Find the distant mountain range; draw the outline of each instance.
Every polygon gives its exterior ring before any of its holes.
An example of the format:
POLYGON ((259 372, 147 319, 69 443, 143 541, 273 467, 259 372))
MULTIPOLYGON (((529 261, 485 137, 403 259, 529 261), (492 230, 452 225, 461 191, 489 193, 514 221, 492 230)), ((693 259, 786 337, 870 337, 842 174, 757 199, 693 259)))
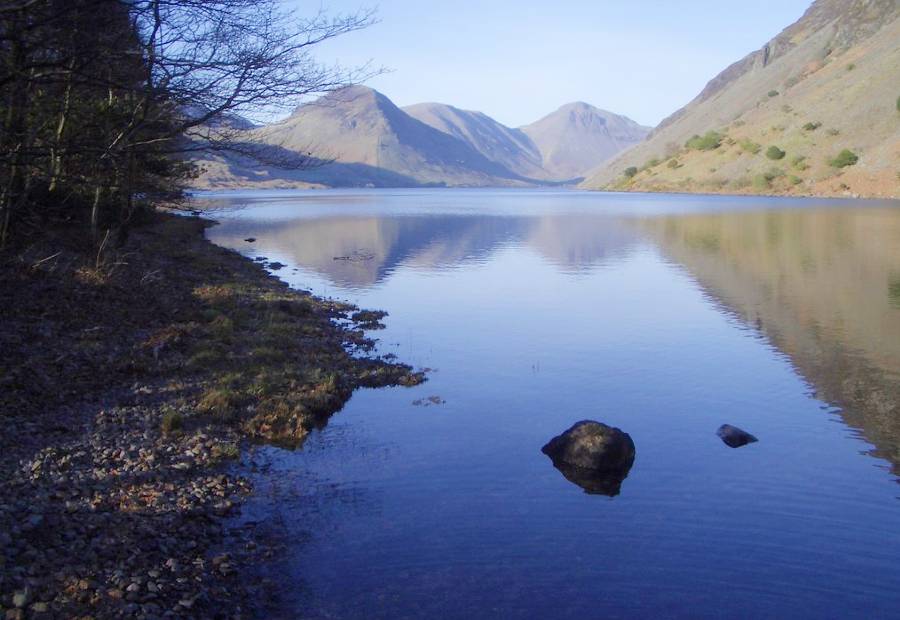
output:
POLYGON ((262 165, 246 157, 213 153, 201 159, 205 170, 196 185, 209 188, 264 187, 530 186, 552 184, 580 184, 581 188, 626 191, 645 191, 900 197, 900 0, 816 0, 801 19, 759 49, 723 70, 688 104, 651 131, 627 118, 583 103, 570 103, 532 124, 510 129, 486 115, 439 103, 423 103, 400 109, 382 94, 361 86, 346 88, 300 108, 283 122, 263 127, 246 127, 232 121, 251 146, 278 155, 302 153, 327 164, 300 171, 262 165))
POLYGON ((714 78, 694 100, 661 123, 644 142, 605 163, 581 185, 586 189, 828 195, 859 195, 875 197, 900 197, 900 0, 817 0, 799 20, 761 48, 738 61, 714 78))
POLYGON ((205 154, 199 161, 204 170, 196 186, 208 188, 252 187, 357 186, 393 187, 404 186, 528 186, 546 184, 577 183, 608 158, 644 139, 650 129, 625 118, 583 103, 569 104, 531 125, 517 129, 507 127, 484 114, 437 103, 424 103, 400 109, 382 94, 365 86, 348 87, 297 109, 289 118, 273 125, 241 128, 241 141, 274 161, 300 152, 324 163, 301 171, 261 164, 249 157, 220 153, 205 154))

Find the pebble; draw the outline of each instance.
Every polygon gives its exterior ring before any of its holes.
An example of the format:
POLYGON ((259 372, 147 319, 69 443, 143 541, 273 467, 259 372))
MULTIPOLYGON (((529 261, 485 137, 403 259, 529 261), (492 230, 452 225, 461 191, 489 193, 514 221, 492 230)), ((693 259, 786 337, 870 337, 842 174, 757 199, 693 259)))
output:
POLYGON ((12 600, 14 607, 19 608, 23 608, 30 602, 31 598, 31 593, 29 589, 24 590, 15 592, 12 600))
MULTIPOLYGON (((91 424, 68 422, 71 433, 54 435, 59 443, 21 450, 28 457, 18 461, 0 456, 0 570, 0 604, 13 609, 0 609, 0 618, 129 616, 163 617, 177 609, 205 616, 211 600, 220 608, 232 599, 237 609, 250 590, 241 582, 225 581, 254 556, 245 539, 234 544, 239 555, 210 553, 223 543, 222 517, 237 510, 251 487, 244 477, 222 474, 220 460, 212 457, 213 446, 241 441, 235 430, 217 427, 203 428, 171 437, 161 435, 160 414, 149 405, 131 404, 96 411, 91 424)), ((39 441, 41 429, 35 426, 21 435, 39 441)), ((161 391, 156 388, 145 390, 149 394, 161 391)))

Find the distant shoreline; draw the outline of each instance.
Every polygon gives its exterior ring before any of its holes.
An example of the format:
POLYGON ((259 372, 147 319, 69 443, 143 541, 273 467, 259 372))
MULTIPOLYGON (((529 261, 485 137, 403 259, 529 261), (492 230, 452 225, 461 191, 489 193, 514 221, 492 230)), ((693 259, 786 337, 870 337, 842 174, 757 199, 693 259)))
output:
POLYGON ((191 195, 201 197, 232 192, 275 191, 318 191, 322 192, 337 191, 410 190, 512 190, 524 192, 554 190, 603 194, 660 195, 669 194, 683 196, 704 196, 778 198, 796 198, 850 200, 877 200, 900 201, 900 194, 889 196, 871 195, 852 192, 831 192, 818 194, 794 192, 776 193, 766 193, 730 191, 726 192, 675 190, 654 190, 643 188, 638 190, 620 189, 593 189, 562 185, 552 186, 516 187, 494 186, 461 186, 445 187, 423 186, 371 187, 340 187, 264 186, 242 185, 231 187, 195 187, 188 190, 191 195))

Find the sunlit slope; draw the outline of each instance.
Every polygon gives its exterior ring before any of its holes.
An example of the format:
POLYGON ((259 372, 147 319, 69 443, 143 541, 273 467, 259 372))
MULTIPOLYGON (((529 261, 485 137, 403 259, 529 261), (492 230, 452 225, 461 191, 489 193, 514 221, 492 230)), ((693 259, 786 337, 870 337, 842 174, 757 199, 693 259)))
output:
POLYGON ((196 185, 205 187, 261 187, 347 186, 406 187, 433 185, 458 186, 524 186, 530 181, 489 159, 464 142, 413 118, 394 105, 387 97, 369 88, 356 86, 343 89, 299 108, 285 121, 245 131, 241 137, 251 151, 264 153, 263 163, 229 153, 206 154, 202 163, 207 170, 196 185), (279 160, 297 160, 297 154, 308 157, 313 164, 300 171, 277 166, 279 160))
POLYGON ((303 106, 284 122, 261 129, 257 135, 264 142, 294 151, 309 152, 344 163, 362 164, 411 178, 422 184, 471 185, 520 185, 522 180, 501 165, 488 159, 464 143, 407 115, 382 94, 365 87, 352 87, 338 92, 315 103, 303 106))
POLYGON ((833 195, 900 196, 900 12, 900 3, 895 0, 818 0, 803 17, 762 48, 731 66, 711 81, 699 96, 664 122, 645 141, 599 169, 582 187, 644 191, 679 191, 833 195), (845 165, 854 158, 837 159, 845 148, 858 158, 856 165, 845 165), (693 136, 710 137, 687 145, 693 136))
POLYGON ((520 130, 507 127, 483 113, 459 109, 449 105, 438 103, 422 103, 402 108, 404 112, 424 123, 464 142, 487 158, 522 176, 537 179, 547 179, 551 176, 543 169, 540 151, 527 135, 520 130))

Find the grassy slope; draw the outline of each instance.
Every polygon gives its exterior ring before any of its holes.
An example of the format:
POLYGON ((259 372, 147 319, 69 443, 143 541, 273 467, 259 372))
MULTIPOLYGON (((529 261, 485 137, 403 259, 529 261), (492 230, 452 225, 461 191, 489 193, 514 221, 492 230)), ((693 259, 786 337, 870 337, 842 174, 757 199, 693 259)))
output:
POLYGON ((900 197, 900 113, 896 106, 900 91, 900 19, 895 19, 871 37, 864 37, 848 48, 832 49, 835 34, 830 26, 793 27, 787 31, 792 47, 766 66, 756 66, 704 100, 692 103, 645 142, 630 150, 589 179, 584 187, 646 191, 684 191, 781 194, 848 195, 900 197), (720 148, 707 151, 685 149, 685 142, 693 135, 715 130, 726 136, 720 148), (860 157, 857 165, 839 170, 827 163, 843 149, 850 149, 860 157), (765 152, 772 144, 787 152, 784 160, 767 159, 765 152), (632 165, 640 170, 631 180, 622 173, 632 165), (806 123, 822 123, 817 130, 804 129, 806 123))

